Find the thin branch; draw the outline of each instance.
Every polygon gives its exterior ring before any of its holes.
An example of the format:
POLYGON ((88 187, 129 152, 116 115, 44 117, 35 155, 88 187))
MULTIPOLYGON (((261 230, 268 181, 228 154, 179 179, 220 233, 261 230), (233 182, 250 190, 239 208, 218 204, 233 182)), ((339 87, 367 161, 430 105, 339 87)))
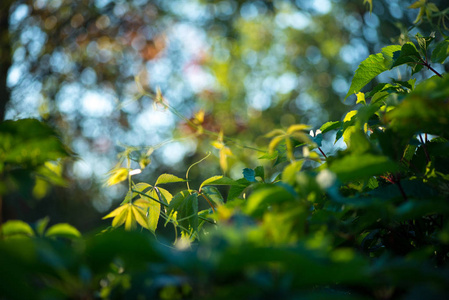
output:
POLYGON ((325 158, 326 160, 327 158, 327 157, 325 153, 324 153, 320 147, 318 147, 318 149, 325 158))

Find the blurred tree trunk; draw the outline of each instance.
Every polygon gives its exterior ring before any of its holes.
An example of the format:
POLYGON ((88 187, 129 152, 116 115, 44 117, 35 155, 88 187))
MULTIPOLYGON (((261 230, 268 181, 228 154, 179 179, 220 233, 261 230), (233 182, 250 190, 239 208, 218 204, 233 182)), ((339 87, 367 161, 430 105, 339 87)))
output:
POLYGON ((10 42, 9 31, 9 11, 12 4, 14 0, 1 0, 0 3, 0 121, 3 121, 5 116, 6 105, 10 98, 10 91, 6 83, 8 70, 12 63, 12 51, 10 42))

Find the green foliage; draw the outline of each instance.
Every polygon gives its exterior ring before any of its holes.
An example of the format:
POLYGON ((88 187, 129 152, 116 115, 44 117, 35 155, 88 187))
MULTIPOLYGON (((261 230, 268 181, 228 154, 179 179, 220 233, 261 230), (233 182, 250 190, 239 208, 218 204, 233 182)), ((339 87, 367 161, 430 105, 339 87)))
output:
MULTIPOLYGON (((417 35, 418 48, 412 43, 384 47, 381 53, 370 56, 358 66, 347 96, 357 93, 357 107, 345 115, 342 121, 328 122, 321 126, 321 132, 307 134, 308 126, 302 124, 274 130, 265 135, 267 165, 242 169, 242 177, 238 179, 217 175, 199 181, 197 190, 190 184, 189 171, 210 155, 189 167, 185 179, 171 174, 161 174, 152 185, 132 179, 137 172, 130 167, 135 148, 125 150, 109 179, 110 186, 128 180, 128 190, 121 204, 103 218, 112 218, 112 227, 98 234, 81 238, 78 230, 65 223, 53 225, 46 230, 48 219, 39 220, 34 227, 22 221, 8 221, 1 227, 4 240, 0 242, 0 263, 6 272, 0 272, 0 294, 8 299, 47 298, 162 299, 170 298, 219 299, 309 298, 314 299, 445 299, 449 282, 449 135, 449 77, 434 70, 427 59, 428 51, 439 62, 445 62, 446 39, 431 48, 434 38, 417 35), (371 91, 359 92, 378 74, 404 64, 411 68, 413 75, 425 66, 437 75, 418 82, 413 78, 377 84, 371 91), (347 147, 326 155, 321 147, 332 130, 347 147), (160 235, 161 226, 173 224, 174 239, 160 235), (175 189, 185 183, 188 189, 175 189)), ((49 159, 60 157, 64 152, 41 159, 7 160, 8 153, 2 151, 3 166, 41 165, 49 159)), ((204 132, 214 138, 213 147, 223 151, 226 139, 223 133, 204 132)), ((425 1, 418 1, 412 7, 433 10, 425 1)), ((219 163, 225 173, 223 156, 220 154, 219 163)), ((52 134, 49 130, 42 138, 52 134)), ((8 141, 16 139, 10 134, 8 141)))

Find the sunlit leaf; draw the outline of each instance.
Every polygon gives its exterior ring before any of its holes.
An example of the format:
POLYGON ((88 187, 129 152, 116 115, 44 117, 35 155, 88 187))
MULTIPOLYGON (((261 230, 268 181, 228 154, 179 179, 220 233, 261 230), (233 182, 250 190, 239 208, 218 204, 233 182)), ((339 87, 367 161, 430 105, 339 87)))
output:
POLYGON ((180 182, 185 182, 185 180, 174 175, 170 174, 163 174, 159 176, 155 184, 156 187, 159 184, 173 183, 180 182))
POLYGON ((203 186, 210 185, 233 185, 237 184, 236 181, 230 178, 224 176, 218 175, 220 176, 214 176, 207 179, 201 183, 199 190, 201 191, 203 186))
POLYGON ((368 58, 361 62, 356 71, 351 83, 349 90, 344 99, 344 100, 351 95, 357 93, 366 85, 373 79, 378 75, 390 69, 393 57, 393 53, 401 50, 401 46, 397 45, 393 45, 382 48, 382 52, 377 54, 370 55, 368 58))
POLYGON ((77 238, 81 237, 81 233, 73 226, 69 224, 65 223, 60 223, 52 226, 48 228, 49 229, 45 232, 45 236, 50 237, 58 237, 73 238, 77 238))
POLYGON ((326 122, 326 123, 322 125, 320 129, 323 134, 331 130, 339 129, 340 128, 342 123, 339 121, 329 121, 331 122, 326 122))
POLYGON ((296 125, 291 125, 287 130, 287 134, 291 134, 297 131, 302 131, 309 130, 311 127, 309 125, 301 124, 294 124, 296 125))
POLYGON ((119 168, 111 171, 109 177, 107 181, 107 185, 110 186, 114 185, 126 180, 128 177, 128 169, 126 168, 119 168))
POLYGON ((30 237, 35 235, 33 230, 30 225, 25 222, 18 220, 10 220, 1 225, 2 235, 8 238, 18 236, 28 236, 30 237))

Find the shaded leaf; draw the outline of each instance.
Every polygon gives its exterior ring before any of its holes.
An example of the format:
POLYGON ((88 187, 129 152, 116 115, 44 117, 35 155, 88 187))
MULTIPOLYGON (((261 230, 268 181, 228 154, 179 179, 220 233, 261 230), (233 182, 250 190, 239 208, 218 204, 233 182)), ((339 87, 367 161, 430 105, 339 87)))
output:
POLYGON ((333 161, 330 166, 330 170, 335 173, 340 180, 344 182, 352 180, 362 179, 366 179, 372 176, 379 175, 389 172, 394 172, 399 170, 398 166, 386 156, 379 156, 368 153, 367 154, 355 155, 349 155, 337 160, 333 161))

